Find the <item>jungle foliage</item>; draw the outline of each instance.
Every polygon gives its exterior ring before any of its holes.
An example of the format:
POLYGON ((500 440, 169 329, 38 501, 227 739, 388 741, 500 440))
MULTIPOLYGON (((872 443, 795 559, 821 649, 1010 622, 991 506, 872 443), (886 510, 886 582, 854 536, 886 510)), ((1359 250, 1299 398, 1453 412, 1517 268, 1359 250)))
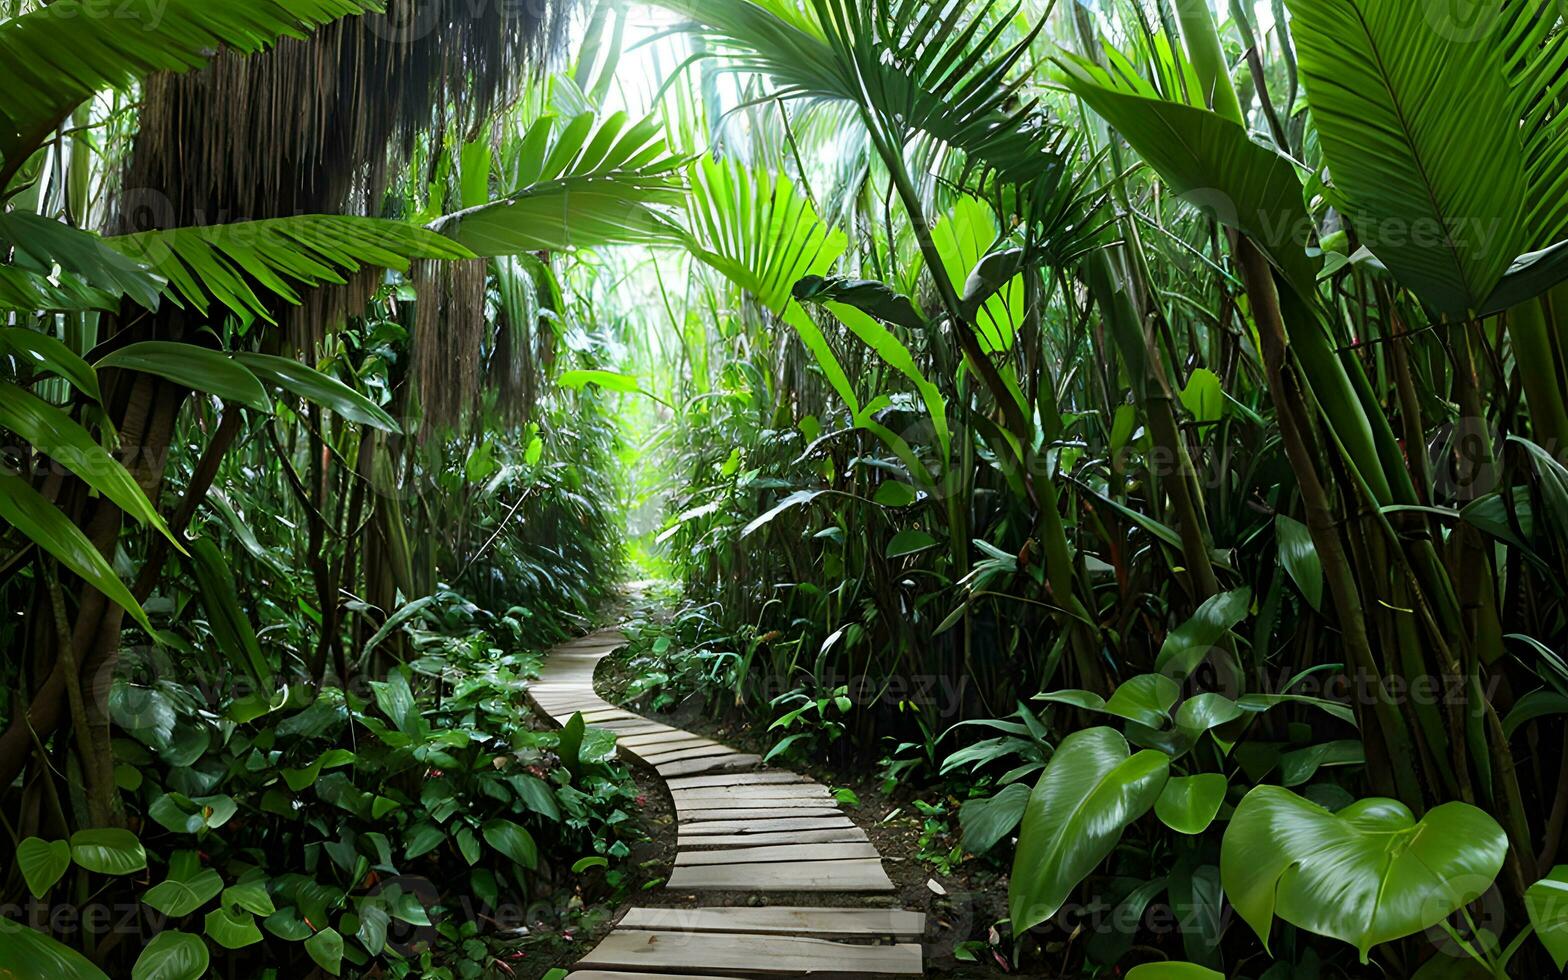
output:
POLYGON ((264 950, 269 963, 420 976, 504 971, 509 938, 461 906, 613 897, 627 852, 630 785, 603 738, 541 731, 519 696, 539 650, 585 626, 616 589, 624 547, 679 579, 686 605, 640 655, 633 695, 657 709, 692 703, 769 731, 771 761, 876 767, 929 817, 927 860, 1008 868, 1007 916, 951 952, 1033 974, 1163 977, 1538 976, 1567 964, 1562 755, 1567 750, 1568 330, 1568 26, 1556 1, 1210 0, 659 0, 648 6, 593 5, 575 24, 565 5, 270 0, 238 7, 173 0, 131 32, 74 0, 0 4, 0 53, 19 81, 0 95, 0 427, 7 435, 0 584, 5 596, 0 808, 19 854, 2 887, 35 900, 26 921, 0 920, 0 952, 53 976, 197 977, 264 950), (43 913, 104 898, 133 908, 132 927, 102 934, 43 913))

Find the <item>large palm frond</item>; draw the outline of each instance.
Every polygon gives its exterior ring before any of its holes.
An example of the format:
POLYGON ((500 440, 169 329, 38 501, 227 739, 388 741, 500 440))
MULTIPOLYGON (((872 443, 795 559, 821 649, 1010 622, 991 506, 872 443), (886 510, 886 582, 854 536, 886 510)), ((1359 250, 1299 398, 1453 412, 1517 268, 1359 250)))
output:
POLYGON ((1502 47, 1452 30, 1422 4, 1398 0, 1288 0, 1308 100, 1334 183, 1352 211, 1351 218, 1365 243, 1395 275, 1435 309, 1458 317, 1482 307, 1522 248, 1518 227, 1526 190, 1518 111, 1506 77, 1502 47))
POLYGON ((6 66, 7 80, 0 104, 0 172, 12 173, 52 129, 61 124, 73 108, 103 88, 124 87, 157 70, 184 71, 205 65, 222 46, 249 53, 265 48, 281 37, 304 37, 310 30, 342 17, 381 9, 379 0, 248 0, 242 3, 205 0, 166 0, 161 4, 103 4, 72 0, 60 0, 0 25, 0 63, 6 66))
POLYGON ((1568 90, 1568 25, 1563 24, 1561 5, 1535 0, 1511 0, 1505 6, 1497 35, 1512 88, 1523 141, 1526 190, 1521 226, 1525 239, 1520 243, 1523 251, 1536 252, 1568 239, 1568 114, 1563 111, 1563 96, 1568 90))
POLYGON ((165 294, 206 314, 214 301, 241 315, 253 315, 272 322, 271 314, 256 285, 292 303, 301 302, 296 288, 344 283, 344 275, 368 266, 407 271, 410 259, 459 259, 472 257, 461 245, 421 228, 398 221, 337 215, 307 215, 294 217, 148 232, 104 239, 105 243, 168 281, 165 294))
POLYGON ((594 113, 584 113, 568 121, 558 136, 554 134, 556 119, 549 115, 536 122, 520 142, 503 155, 503 185, 514 189, 498 200, 452 214, 433 222, 431 228, 482 256, 508 255, 531 251, 674 241, 673 231, 660 210, 680 205, 684 199, 680 170, 685 161, 670 154, 657 122, 651 119, 629 125, 626 113, 615 113, 596 126, 594 113))

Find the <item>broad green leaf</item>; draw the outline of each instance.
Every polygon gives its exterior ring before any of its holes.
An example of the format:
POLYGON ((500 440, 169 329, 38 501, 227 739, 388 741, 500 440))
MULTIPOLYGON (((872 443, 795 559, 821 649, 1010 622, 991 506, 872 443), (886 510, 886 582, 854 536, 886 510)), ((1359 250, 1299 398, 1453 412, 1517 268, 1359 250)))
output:
POLYGON ((482 853, 478 838, 470 827, 464 826, 458 828, 454 836, 459 851, 470 866, 477 864, 482 853))
POLYGON ((1180 696, 1181 686, 1169 677, 1159 674, 1147 674, 1132 678, 1119 685, 1102 709, 1106 712, 1157 729, 1165 726, 1169 719, 1169 714, 1180 696))
POLYGON ((140 841, 131 831, 117 828, 79 830, 70 837, 71 856, 76 864, 90 871, 112 875, 125 875, 132 874, 147 867, 146 854, 140 841))
POLYGON ((101 402, 101 393, 95 371, 87 362, 60 341, 46 334, 20 327, 0 327, 0 353, 11 353, 35 370, 50 373, 66 379, 78 390, 95 402, 101 402))
POLYGON ((959 814, 963 850, 976 856, 986 854, 999 842, 1014 831, 1021 823, 1031 795, 1030 787, 1023 783, 1014 783, 1005 787, 990 798, 969 800, 962 804, 959 814))
POLYGON ((286 768, 281 771, 290 789, 298 792, 314 784, 323 770, 354 763, 357 757, 351 750, 336 748, 328 750, 306 767, 297 769, 286 768))
POLYGON ((1343 703, 1326 699, 1300 695, 1268 695, 1257 694, 1240 696, 1236 701, 1236 705, 1244 711, 1259 713, 1282 704, 1303 704, 1318 708, 1350 724, 1355 724, 1355 716, 1353 710, 1343 703))
POLYGON ((1466 803, 1437 805, 1418 822, 1404 805, 1382 797, 1362 800, 1333 813, 1281 787, 1260 786, 1251 791, 1234 812, 1222 842, 1221 869, 1224 890, 1231 903, 1267 946, 1274 916, 1309 932, 1339 939, 1356 947, 1364 964, 1372 947, 1426 930, 1487 891, 1502 868, 1508 840, 1494 818, 1466 803))
POLYGON ((132 968, 131 980, 197 980, 205 974, 208 968, 210 956, 207 946, 199 936, 179 931, 166 930, 155 936, 142 951, 132 968))
POLYGON ((1350 739, 1324 743, 1285 753, 1280 758, 1280 781, 1284 786, 1293 787, 1309 781, 1323 765, 1361 765, 1366 761, 1363 746, 1359 740, 1350 739))
POLYGON ((576 861, 572 866, 572 870, 574 874, 581 874, 590 869, 605 868, 609 865, 608 859, 601 856, 587 856, 576 861))
POLYGON ((558 736, 557 753, 563 764, 575 780, 581 775, 583 766, 583 745, 586 729, 586 725, 581 712, 574 712, 573 716, 566 722, 558 736))
POLYGON ((1291 160, 1253 140, 1243 127, 1215 112, 1161 99, 1152 89, 1076 56, 1066 54, 1061 62, 1068 87, 1127 140, 1178 196, 1228 227, 1244 232, 1264 249, 1271 260, 1305 297, 1315 295, 1316 261, 1308 258, 1306 249, 1315 228, 1304 203, 1302 183, 1291 160))
POLYGON ((267 931, 280 938, 292 942, 302 941, 313 935, 313 929, 303 921, 298 910, 292 906, 281 909, 265 919, 263 923, 267 931))
POLYGON ((1225 980, 1225 975, 1219 972, 1193 963, 1174 961, 1144 964, 1132 968, 1126 975, 1127 980, 1225 980))
POLYGON ((270 895, 265 881, 258 879, 245 882, 241 882, 224 889, 221 901, 225 907, 237 907, 261 916, 270 916, 276 912, 276 908, 270 895))
POLYGON ((18 843, 16 851, 16 862, 30 891, 35 898, 43 898, 68 870, 71 862, 70 845, 65 840, 45 841, 36 837, 29 837, 18 843))
POLYGON ((1251 604, 1252 594, 1250 587, 1244 587, 1213 596, 1201 605, 1190 620, 1168 634, 1156 659, 1156 671, 1180 679, 1185 678, 1213 653, 1222 637, 1247 616, 1251 604))
POLYGON ((1077 732, 1064 738, 1031 795, 1019 835, 1009 887, 1009 903, 1014 934, 1018 936, 1057 913, 1075 887, 1114 849, 1126 826, 1150 810, 1168 779, 1169 759, 1164 753, 1147 749, 1129 757, 1127 741, 1116 731, 1103 727, 1077 732))
POLYGON ((6 473, 0 473, 0 520, 12 526, 126 611, 150 634, 155 630, 140 605, 109 564, 80 529, 22 478, 6 473))
POLYGON ((1176 716, 1176 728, 1194 738, 1211 729, 1228 723, 1242 716, 1243 711, 1234 701, 1218 693, 1205 692, 1188 699, 1181 704, 1176 716))
POLYGON ((882 281, 813 276, 805 276, 793 286, 792 293, 795 299, 802 303, 839 304, 853 308, 884 322, 914 330, 924 329, 925 319, 910 299, 882 281))
POLYGON ((143 903, 172 918, 181 918, 194 912, 217 896, 223 889, 222 877, 216 870, 208 868, 187 879, 178 879, 171 877, 149 889, 142 897, 143 903))
POLYGON ((1482 306, 1520 252, 1534 245, 1520 241, 1519 228, 1526 188, 1518 113, 1506 78, 1503 46, 1453 29, 1444 16, 1433 16, 1427 5, 1399 0, 1286 0, 1307 100, 1336 189, 1361 240, 1402 282, 1436 310, 1459 318, 1482 306))
POLYGON ((873 500, 880 505, 888 507, 906 507, 915 503, 918 498, 917 492, 909 484, 895 480, 889 480, 880 484, 873 495, 873 500))
POLYGON ((937 546, 938 542, 935 538, 926 532, 914 529, 900 531, 889 543, 886 550, 886 558, 895 559, 918 553, 937 546))
POLYGON ((163 341, 144 341, 121 348, 95 363, 96 370, 115 368, 153 374, 194 390, 211 394, 225 401, 247 406, 268 414, 272 413, 272 403, 263 386, 249 370, 224 354, 192 344, 163 341))
POLYGON ((391 918, 390 913, 380 904, 366 902, 359 907, 360 923, 355 935, 368 952, 374 955, 380 955, 385 946, 387 933, 391 918))
POLYGON ((1306 525, 1284 514, 1276 516, 1276 533, 1280 561, 1307 601, 1316 610, 1321 610, 1324 583, 1323 570, 1310 531, 1306 525))
POLYGON ((109 980, 106 975, 78 952, 46 935, 4 916, 0 916, 0 965, 18 978, 47 978, 51 980, 109 980))
POLYGON ((1548 951, 1560 972, 1568 967, 1568 865, 1556 865, 1547 876, 1528 887, 1524 897, 1525 906, 1538 938, 1548 951))
POLYGON ((262 936, 253 914, 247 911, 218 908, 207 913, 204 920, 205 934, 219 945, 227 949, 239 949, 261 942, 262 936))
POLYGON ((538 862, 538 850, 533 838, 523 827, 502 818, 497 818, 486 822, 483 827, 483 836, 490 845, 516 864, 530 870, 536 869, 538 862))
POLYGON ((606 370, 571 370, 561 374, 558 379, 558 384, 564 388, 579 390, 591 384, 609 391, 632 394, 640 391, 640 385, 636 378, 606 370))
POLYGON ((1189 413, 1201 424, 1208 425, 1219 421, 1224 416, 1225 400, 1220 378, 1213 371, 1206 368, 1198 368, 1191 373, 1187 385, 1180 394, 1180 400, 1189 413))
POLYGON ((329 927, 322 930, 305 942, 304 946, 313 961, 331 976, 341 975, 341 965, 344 953, 344 945, 342 937, 337 931, 329 927))
POLYGON ((235 354, 236 360, 264 383, 275 385, 309 402, 329 409, 344 419, 395 434, 401 433, 400 425, 381 407, 364 395, 338 380, 290 358, 244 352, 235 354))
POLYGON ((1170 778, 1154 806, 1155 812, 1159 819, 1178 833, 1192 835, 1201 834, 1214 820, 1224 799, 1228 786, 1226 776, 1215 773, 1206 773, 1192 776, 1170 778))

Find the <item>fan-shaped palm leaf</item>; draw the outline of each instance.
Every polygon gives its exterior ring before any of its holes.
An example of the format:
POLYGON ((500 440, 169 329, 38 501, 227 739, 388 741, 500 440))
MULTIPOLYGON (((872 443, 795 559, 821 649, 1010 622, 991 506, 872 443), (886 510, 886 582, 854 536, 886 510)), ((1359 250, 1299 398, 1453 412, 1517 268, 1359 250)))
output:
POLYGON ((932 3, 927 0, 877 0, 869 4, 848 0, 808 0, 801 10, 776 0, 656 0, 659 4, 691 18, 739 69, 769 76, 785 97, 810 97, 848 101, 861 107, 867 118, 900 146, 915 134, 926 134, 958 148, 1011 181, 1049 190, 1061 164, 1051 148, 1052 133, 1041 125, 1033 103, 1018 101, 1024 75, 1009 78, 1025 58, 1042 22, 1025 38, 1008 44, 1004 36, 1018 8, 1003 12, 993 0, 976 8, 959 3, 932 3))
POLYGON ((809 202, 788 177, 753 172, 735 163, 705 159, 690 167, 692 193, 690 250, 700 259, 722 273, 772 311, 780 313, 791 301, 793 286, 808 275, 823 275, 844 251, 848 240, 842 232, 828 227, 819 218, 809 202))

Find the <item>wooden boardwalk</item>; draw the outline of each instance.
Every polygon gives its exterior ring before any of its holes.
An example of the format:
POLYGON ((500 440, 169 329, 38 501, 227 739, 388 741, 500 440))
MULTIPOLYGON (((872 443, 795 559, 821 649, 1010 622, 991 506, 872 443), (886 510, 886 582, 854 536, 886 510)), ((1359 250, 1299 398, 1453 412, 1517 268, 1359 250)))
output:
MULTIPOLYGON (((669 786, 678 818, 678 856, 666 888, 687 893, 754 893, 764 903, 766 894, 889 895, 895 890, 867 836, 846 817, 827 788, 801 775, 763 768, 759 757, 653 721, 603 701, 593 692, 593 674, 599 660, 626 642, 618 631, 603 631, 553 649, 529 696, 542 713, 562 725, 579 711, 590 726, 615 731, 621 756, 650 766, 669 786)), ((581 961, 567 980, 746 980, 783 977, 860 978, 920 976, 924 915, 890 908, 834 908, 827 898, 825 907, 761 906, 630 909, 601 943, 581 961)))

